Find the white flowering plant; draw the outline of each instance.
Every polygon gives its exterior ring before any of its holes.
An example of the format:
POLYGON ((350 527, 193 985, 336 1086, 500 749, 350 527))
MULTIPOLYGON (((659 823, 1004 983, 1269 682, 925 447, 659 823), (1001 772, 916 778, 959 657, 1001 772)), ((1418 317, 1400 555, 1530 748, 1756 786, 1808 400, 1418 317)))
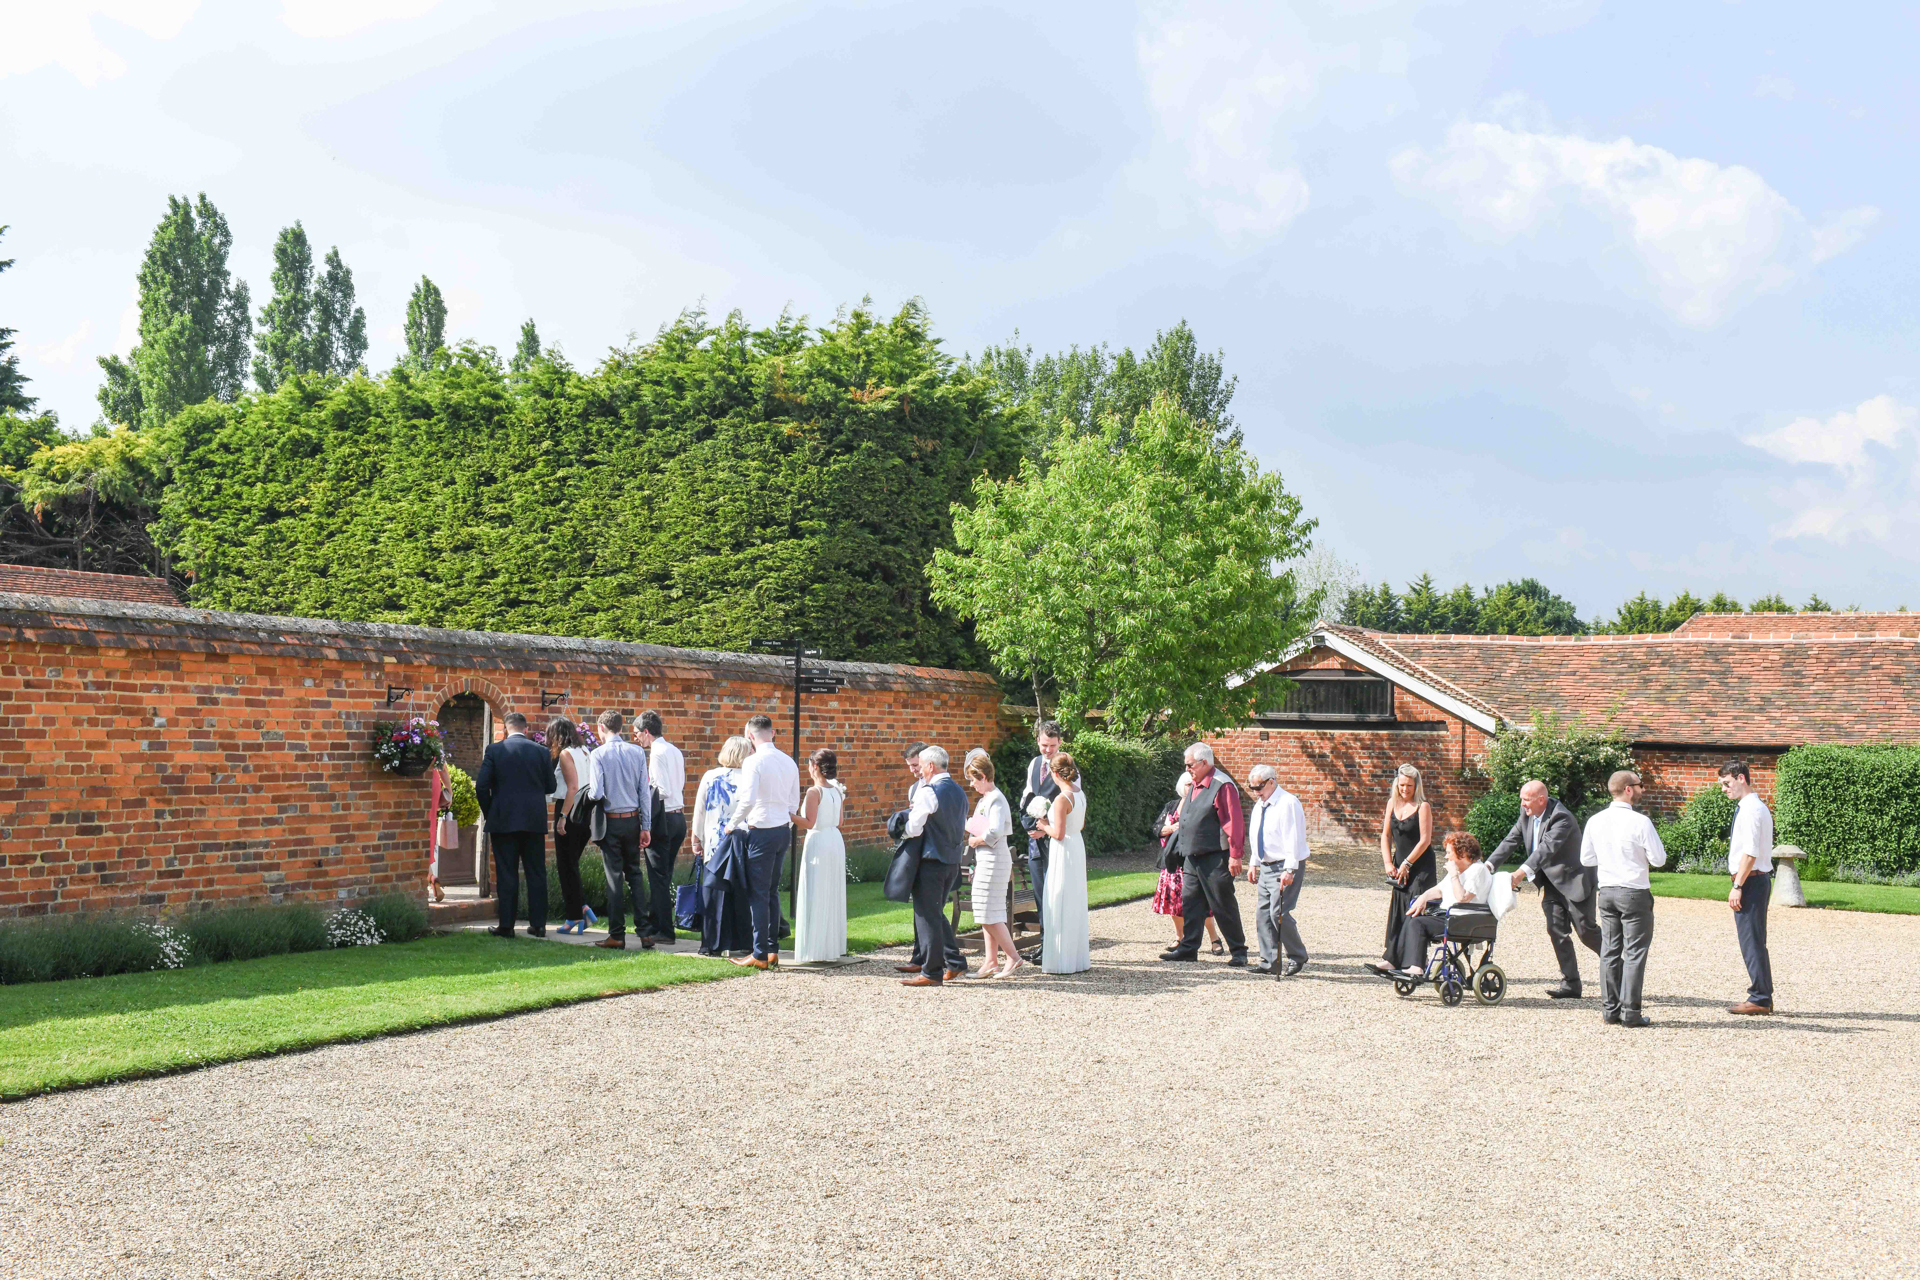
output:
POLYGON ((357 908, 346 908, 332 915, 326 922, 326 933, 330 947, 371 946, 381 944, 383 936, 374 919, 368 912, 357 908))
POLYGON ((155 922, 138 922, 133 928, 151 937, 158 943, 158 956, 154 967, 160 969, 178 969, 184 967, 191 955, 191 941, 184 932, 167 924, 155 922))

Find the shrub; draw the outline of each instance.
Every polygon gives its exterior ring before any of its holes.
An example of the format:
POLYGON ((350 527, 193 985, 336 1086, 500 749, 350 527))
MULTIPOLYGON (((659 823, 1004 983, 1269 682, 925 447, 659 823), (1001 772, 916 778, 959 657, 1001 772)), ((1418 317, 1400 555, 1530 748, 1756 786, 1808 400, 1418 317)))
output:
POLYGON ((444 767, 448 782, 448 791, 442 803, 449 805, 457 823, 463 827, 471 826, 480 821, 480 808, 473 779, 456 765, 448 761, 444 767))
POLYGON ((1617 732, 1592 730, 1577 720, 1568 724, 1553 716, 1536 713, 1530 728, 1508 725, 1498 733, 1482 762, 1493 792, 1517 794, 1523 783, 1534 778, 1544 782, 1552 795, 1577 813, 1589 801, 1606 798, 1606 781, 1613 772, 1634 767, 1630 748, 1617 732))
MULTIPOLYGON (((1062 748, 1072 755, 1083 771, 1083 787, 1088 803, 1084 835, 1088 855, 1140 850, 1152 844, 1152 822, 1172 795, 1180 771, 1183 749, 1169 744, 1144 742, 1083 729, 1062 748)), ((1017 772, 1015 788, 1008 800, 1017 802, 1020 780, 1017 772)))
POLYGON ((325 919, 318 908, 305 904, 289 904, 280 906, 232 908, 210 911, 188 919, 180 927, 192 943, 192 962, 197 964, 250 959, 264 956, 326 949, 329 945, 325 919))
MULTIPOLYGON (((1489 856, 1510 831, 1520 815, 1520 801, 1517 792, 1490 791, 1474 803, 1467 816, 1466 826, 1480 844, 1485 855, 1489 856)), ((1444 833, 1438 830, 1434 834, 1434 843, 1437 848, 1444 833)))
POLYGON ((1889 879, 1920 871, 1920 747, 1875 745, 1854 747, 1824 746, 1796 747, 1780 758, 1776 774, 1776 828, 1778 841, 1799 846, 1817 862, 1829 868, 1847 867, 1853 873, 1889 879))
POLYGON ((371 916, 383 939, 389 942, 409 941, 427 933, 429 918, 425 905, 409 895, 402 893, 391 893, 369 898, 359 908, 371 916))
POLYGON ((330 947, 370 946, 379 945, 384 939, 372 915, 362 908, 345 908, 328 917, 325 922, 325 931, 330 947))
POLYGON ((1669 857, 1668 870, 1718 873, 1725 869, 1735 805, 1717 786, 1708 786, 1690 797, 1675 820, 1658 826, 1658 833, 1669 857))
POLYGON ((14 922, 0 926, 0 984, 52 981, 178 966, 168 964, 167 944, 179 944, 176 936, 138 921, 115 916, 89 915, 14 922))

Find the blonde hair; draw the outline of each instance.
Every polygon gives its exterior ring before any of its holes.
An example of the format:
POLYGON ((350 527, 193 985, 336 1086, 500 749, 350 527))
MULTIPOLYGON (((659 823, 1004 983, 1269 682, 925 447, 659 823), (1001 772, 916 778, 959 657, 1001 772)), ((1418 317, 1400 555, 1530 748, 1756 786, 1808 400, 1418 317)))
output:
POLYGON ((1390 788, 1387 806, 1389 814, 1397 807, 1399 778, 1410 777, 1414 780, 1414 792, 1413 801, 1416 808, 1427 803, 1421 771, 1411 763, 1403 763, 1397 769, 1394 781, 1390 788))
POLYGON ((727 738, 718 754, 718 762, 722 767, 732 769, 743 767, 748 754, 747 742, 744 736, 734 735, 727 738))

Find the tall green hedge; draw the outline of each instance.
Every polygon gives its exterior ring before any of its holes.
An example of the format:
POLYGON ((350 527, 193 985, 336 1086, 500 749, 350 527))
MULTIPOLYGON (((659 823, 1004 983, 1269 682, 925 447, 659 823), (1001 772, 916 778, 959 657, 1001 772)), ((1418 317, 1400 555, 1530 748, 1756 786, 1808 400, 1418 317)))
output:
MULTIPOLYGON (((1063 746, 1082 768, 1088 808, 1084 837, 1089 855, 1138 851, 1153 842, 1152 822, 1172 793, 1181 769, 1182 748, 1162 743, 1150 743, 1083 729, 1075 733, 1063 746)), ((993 749, 996 778, 1010 803, 1017 803, 1024 784, 1025 769, 1038 750, 1031 738, 1023 735, 1006 740, 993 749)), ((1024 847, 1024 834, 1017 834, 1012 844, 1017 850, 1024 847)))
POLYGON ((1920 746, 1798 746, 1779 759, 1775 785, 1777 840, 1797 845, 1824 865, 1849 867, 1887 877, 1920 871, 1920 746))
MULTIPOLYGON (((1471 807, 1466 820, 1467 829, 1476 837, 1485 855, 1490 856, 1518 819, 1521 810, 1518 793, 1509 791, 1489 791, 1471 807)), ((1436 848, 1440 843, 1443 833, 1435 830, 1434 837, 1436 848)))

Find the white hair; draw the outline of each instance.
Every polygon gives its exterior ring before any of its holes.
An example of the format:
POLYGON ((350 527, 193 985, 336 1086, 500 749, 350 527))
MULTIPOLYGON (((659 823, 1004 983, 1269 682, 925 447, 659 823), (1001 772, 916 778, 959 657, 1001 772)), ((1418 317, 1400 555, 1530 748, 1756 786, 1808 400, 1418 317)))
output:
POLYGON ((1277 782, 1277 773, 1273 766, 1264 763, 1253 766, 1248 775, 1248 783, 1250 787, 1257 787, 1270 780, 1277 782))
POLYGON ((936 745, 928 745, 920 752, 920 760, 930 763, 938 770, 946 770, 949 766, 949 757, 944 748, 936 745))
POLYGON ((1187 760, 1199 759, 1210 765, 1216 763, 1212 748, 1207 743, 1195 743, 1186 748, 1183 757, 1187 760))
POLYGON ((1192 781, 1191 776, 1183 771, 1176 780, 1175 785, 1176 794, 1182 797, 1186 796, 1191 789, 1192 781))

